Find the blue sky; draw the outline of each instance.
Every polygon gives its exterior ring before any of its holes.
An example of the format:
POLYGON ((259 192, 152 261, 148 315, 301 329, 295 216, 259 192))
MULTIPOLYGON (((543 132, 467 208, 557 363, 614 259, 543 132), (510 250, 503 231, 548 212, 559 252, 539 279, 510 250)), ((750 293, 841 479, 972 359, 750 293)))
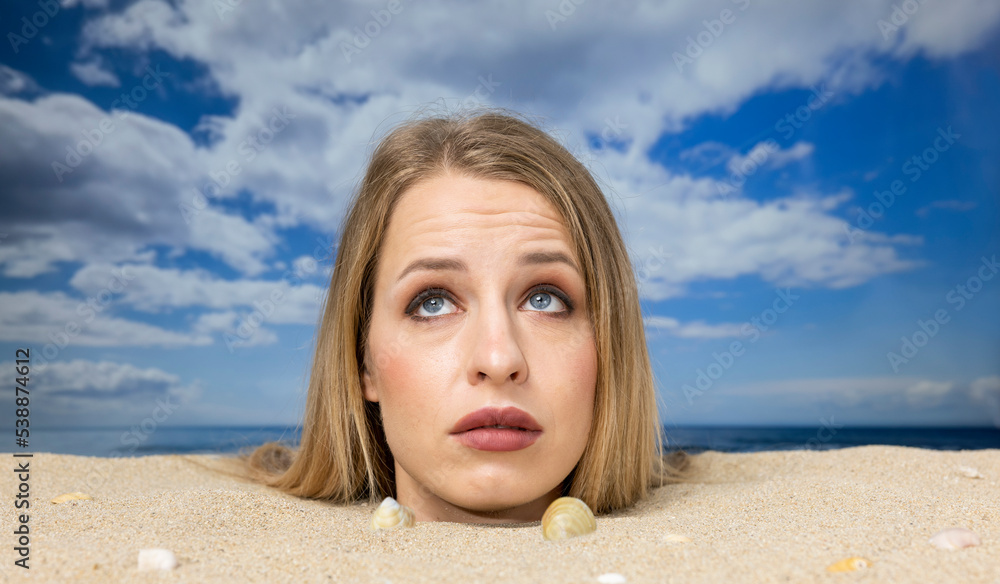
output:
POLYGON ((168 403, 167 424, 295 424, 301 417, 313 337, 345 202, 359 179, 373 139, 423 106, 500 105, 535 116, 594 171, 614 210, 636 267, 663 417, 667 424, 859 424, 1000 425, 1000 279, 996 277, 1000 142, 1000 7, 992 2, 912 3, 870 2, 845 8, 841 4, 737 1, 642 4, 511 3, 503 8, 433 2, 367 5, 289 2, 273 7, 186 2, 83 2, 5 4, 0 10, 0 199, 0 366, 12 371, 15 348, 29 346, 35 356, 33 422, 42 425, 134 425, 168 403))

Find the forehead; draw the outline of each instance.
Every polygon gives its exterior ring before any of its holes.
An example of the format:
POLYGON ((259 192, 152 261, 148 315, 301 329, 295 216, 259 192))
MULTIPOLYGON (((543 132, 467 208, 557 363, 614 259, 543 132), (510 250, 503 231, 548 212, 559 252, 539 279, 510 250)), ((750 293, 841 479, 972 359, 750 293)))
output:
POLYGON ((514 181, 482 179, 456 175, 441 175, 418 183, 402 194, 393 211, 386 236, 387 247, 433 245, 443 239, 454 241, 474 235, 479 238, 528 239, 555 244, 562 243, 562 248, 569 251, 571 238, 558 211, 545 197, 528 185, 514 181))

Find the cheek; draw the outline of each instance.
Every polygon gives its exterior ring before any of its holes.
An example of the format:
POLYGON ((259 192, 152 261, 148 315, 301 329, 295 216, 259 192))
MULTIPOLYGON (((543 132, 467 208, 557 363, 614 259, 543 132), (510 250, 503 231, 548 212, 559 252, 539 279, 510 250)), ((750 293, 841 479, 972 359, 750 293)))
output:
POLYGON ((438 354, 429 354, 417 347, 401 345, 401 349, 393 354, 387 354, 377 365, 379 374, 376 380, 386 435, 392 446, 419 441, 429 428, 436 427, 442 404, 446 403, 441 389, 449 386, 443 376, 444 359, 438 354))
POLYGON ((574 434, 587 437, 593 416, 598 367, 596 349, 592 339, 576 344, 564 352, 555 354, 553 371, 558 375, 561 382, 554 385, 567 388, 560 397, 563 403, 560 409, 564 413, 565 421, 570 427, 576 428, 574 434))

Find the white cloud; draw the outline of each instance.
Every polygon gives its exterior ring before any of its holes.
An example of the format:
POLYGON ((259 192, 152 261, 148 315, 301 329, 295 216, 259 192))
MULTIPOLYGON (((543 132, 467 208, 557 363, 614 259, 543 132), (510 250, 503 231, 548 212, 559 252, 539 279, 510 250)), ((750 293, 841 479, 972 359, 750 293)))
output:
MULTIPOLYGON (((0 99, 0 140, 20 146, 0 152, 0 175, 17 206, 5 213, 0 230, 12 235, 0 251, 0 262, 7 277, 28 277, 50 271, 60 261, 117 263, 134 260, 152 245, 209 252, 250 277, 264 271, 278 241, 276 228, 306 225, 325 233, 338 228, 344 204, 361 173, 372 139, 420 105, 442 99, 450 107, 463 102, 487 77, 499 84, 485 99, 538 115, 616 191, 630 196, 622 206, 631 250, 664 247, 673 251, 670 268, 642 283, 644 296, 656 300, 684 294, 689 282, 754 274, 773 284, 845 287, 918 265, 897 253, 906 240, 868 232, 848 246, 844 221, 833 216, 835 197, 814 193, 753 202, 738 195, 717 201, 718 186, 706 178, 669 173, 645 156, 665 132, 678 132, 699 115, 731 113, 754 94, 822 83, 834 93, 831 104, 882 81, 877 59, 922 53, 941 59, 980 47, 1000 16, 1000 9, 986 0, 922 6, 896 42, 884 39, 876 22, 892 12, 893 0, 846 6, 838 3, 752 3, 743 11, 731 2, 688 2, 657 6, 634 2, 609 11, 596 4, 582 5, 553 31, 542 7, 534 4, 484 6, 435 2, 406 4, 349 63, 342 49, 372 18, 370 7, 358 4, 291 2, 275 5, 244 2, 221 16, 211 2, 139 0, 120 11, 93 18, 83 28, 81 54, 91 59, 105 49, 156 50, 204 65, 208 78, 197 82, 239 102, 234 114, 203 119, 201 127, 211 128, 210 146, 197 146, 180 128, 142 115, 142 105, 60 183, 51 167, 107 114, 80 97, 55 94, 32 101, 0 99), (257 202, 274 206, 274 214, 249 218, 211 206, 186 223, 177 206, 190 204, 209 177, 226 175, 220 199, 245 191, 257 202), (737 18, 689 65, 680 69, 671 57, 724 8, 735 9, 737 18), (604 132, 608 119, 621 120, 624 150, 587 151, 584 136, 604 132), (285 112, 286 123, 279 132, 266 133, 277 112, 285 112), (483 34, 481 27, 451 25, 487 21, 501 34, 483 34), (768 39, 767 58, 761 58, 761 38, 768 39), (435 30, 434 43, 426 43, 427 30, 435 30)), ((776 167, 809 155, 811 145, 800 142, 778 152, 772 162, 776 167)))
POLYGON ((108 0, 61 0, 61 5, 65 8, 70 8, 81 5, 87 8, 95 9, 98 8, 106 8, 108 4, 108 0))
POLYGON ((925 410, 937 408, 948 402, 960 401, 965 404, 984 399, 992 393, 1000 392, 1000 377, 984 377, 969 383, 901 376, 876 377, 810 378, 777 380, 729 386, 722 385, 712 388, 710 392, 718 396, 732 396, 755 397, 768 400, 779 400, 783 403, 823 404, 834 407, 863 407, 884 412, 899 408, 925 410))
MULTIPOLYGON (((907 18, 903 28, 899 30, 899 35, 889 34, 889 41, 895 44, 894 52, 898 57, 908 58, 920 52, 933 59, 941 59, 960 55, 971 47, 981 46, 994 30, 1000 15, 1000 4, 989 0, 967 0, 963 2, 940 3, 936 2, 919 2, 919 9, 907 18)), ((895 2, 882 17, 888 21, 895 2)))
POLYGON ((814 144, 806 142, 797 142, 788 149, 780 150, 773 154, 770 160, 770 164, 771 168, 780 168, 792 162, 805 159, 812 154, 815 148, 814 144))
MULTIPOLYGON (((0 340, 5 341, 51 345, 55 349, 61 350, 67 346, 161 346, 170 347, 206 345, 214 341, 207 335, 176 332, 143 323, 115 317, 109 314, 114 297, 109 293, 86 300, 74 299, 61 292, 42 293, 35 291, 0 292, 0 340)), ((52 356, 45 354, 46 359, 52 361, 52 356)))
POLYGON ((735 323, 708 324, 701 321, 683 323, 671 317, 655 316, 643 318, 646 328, 655 332, 664 331, 673 336, 682 338, 705 339, 712 339, 736 337, 740 336, 741 324, 735 323))
MULTIPOLYGON (((77 359, 68 361, 54 361, 41 368, 32 368, 31 383, 38 388, 44 388, 44 407, 38 409, 39 421, 33 418, 33 422, 76 426, 99 425, 129 421, 136 423, 155 413, 158 424, 166 422, 178 411, 186 409, 200 397, 201 389, 198 383, 183 384, 180 377, 157 368, 140 368, 124 363, 77 359)), ((14 370, 14 362, 1 364, 9 370, 14 370)))
POLYGON ((734 154, 727 163, 727 169, 738 176, 746 176, 755 174, 759 169, 764 168, 774 169, 783 167, 792 162, 801 160, 811 155, 814 150, 814 145, 806 142, 798 142, 786 149, 782 149, 775 140, 757 143, 746 155, 734 154))
POLYGON ((1000 399, 1000 376, 996 375, 978 378, 972 382, 970 386, 973 396, 977 399, 987 401, 1000 399))
POLYGON ((150 245, 164 245, 180 251, 191 249, 206 251, 247 274, 254 275, 264 269, 263 259, 273 252, 275 224, 262 214, 252 221, 217 209, 213 202, 186 220, 180 205, 190 205, 196 194, 195 188, 209 172, 208 162, 189 136, 175 126, 133 112, 122 119, 123 112, 109 114, 77 95, 53 94, 30 101, 0 97, 0 139, 17 147, 0 149, 0 174, 3 178, 6 201, 5 213, 0 218, 0 231, 11 235, 0 249, 0 264, 6 277, 30 277, 54 270, 56 262, 120 261, 140 259, 150 245))
POLYGON ((970 392, 972 397, 980 406, 985 408, 991 416, 993 424, 1000 429, 1000 375, 979 377, 970 384, 970 392))
POLYGON ((926 380, 922 380, 911 385, 904 390, 906 394, 907 399, 911 405, 923 407, 933 406, 941 402, 945 395, 952 391, 955 386, 954 382, 938 382, 926 380))
MULTIPOLYGON (((892 0, 848 6, 831 3, 754 3, 742 12, 730 2, 625 5, 609 12, 598 5, 582 5, 553 31, 541 6, 501 7, 424 3, 417 9, 406 4, 349 63, 342 49, 373 16, 361 5, 284 3, 282 9, 245 2, 222 16, 206 3, 182 2, 173 7, 160 1, 145 0, 88 23, 83 36, 89 49, 124 47, 141 50, 156 48, 205 64, 223 93, 242 100, 233 118, 212 117, 214 168, 221 168, 277 105, 288 107, 297 117, 260 158, 234 179, 233 189, 247 188, 279 207, 279 221, 327 230, 337 225, 339 208, 360 172, 373 129, 389 127, 417 105, 444 98, 457 105, 475 89, 481 76, 488 75, 501 85, 488 99, 500 105, 513 98, 519 110, 545 115, 549 126, 564 130, 563 142, 609 174, 608 181, 634 195, 630 182, 668 185, 652 196, 630 204, 629 232, 664 233, 658 242, 687 247, 685 278, 649 283, 654 299, 683 293, 683 281, 757 273, 767 280, 848 287, 883 273, 907 269, 915 264, 898 258, 894 240, 871 238, 848 248, 842 245, 843 224, 823 208, 822 197, 762 204, 739 200, 701 204, 677 191, 684 186, 696 194, 709 189, 697 177, 674 176, 645 161, 644 152, 665 133, 682 129, 691 118, 708 113, 727 114, 753 95, 771 90, 825 83, 839 99, 882 81, 873 58, 923 51, 933 57, 951 56, 979 47, 999 14, 985 3, 965 2, 921 9, 903 46, 885 41, 876 22, 892 12, 892 0), (679 70, 670 55, 680 50, 726 7, 735 10, 737 18, 691 64, 679 70), (600 134, 609 119, 621 119, 627 151, 586 153, 584 133, 600 134), (940 35, 926 31, 940 17, 953 28, 964 22, 971 34, 940 35), (670 226, 697 225, 699 246, 688 237, 660 227, 667 216, 670 226), (446 22, 482 22, 485 17, 501 35, 483 35, 478 27, 442 25, 446 22), (761 59, 760 38, 768 38, 768 58, 761 59), (423 42, 429 29, 437 30, 434 44, 423 42), (635 55, 655 55, 660 59, 635 59, 635 55)), ((770 163, 777 167, 809 155, 812 145, 800 142, 778 152, 770 163)), ((645 238, 630 241, 634 249, 645 248, 645 238)))
POLYGON ((848 236, 847 222, 828 213, 846 200, 844 194, 825 196, 805 193, 761 202, 741 197, 720 199, 714 180, 669 175, 663 173, 660 181, 645 184, 634 178, 628 182, 617 181, 614 187, 622 208, 620 223, 629 226, 628 234, 635 261, 640 267, 640 286, 643 297, 658 300, 683 295, 689 282, 711 279, 728 279, 754 274, 778 286, 844 288, 862 283, 878 275, 912 269, 920 262, 900 258, 895 246, 920 242, 919 238, 890 238, 872 231, 859 234, 852 243, 848 236), (662 257, 651 259, 645 250, 663 249, 662 257))
POLYGON ((40 90, 35 82, 30 76, 2 64, 0 64, 0 95, 10 95, 22 93, 32 93, 40 90))
MULTIPOLYGON (((70 281, 70 285, 90 297, 109 287, 109 281, 124 269, 128 279, 115 301, 148 312, 158 312, 166 309, 203 307, 217 311, 238 308, 265 313, 265 322, 276 324, 303 324, 314 325, 317 321, 324 289, 314 284, 300 283, 311 274, 303 265, 299 271, 289 271, 279 280, 224 280, 215 277, 205 270, 184 270, 161 268, 148 265, 115 266, 99 264, 90 264, 79 270, 70 281)), ((201 315, 201 327, 220 323, 220 313, 213 316, 201 315)), ((312 263, 313 270, 317 270, 319 265, 312 263)))
POLYGON ((120 81, 114 73, 104 68, 99 60, 91 60, 93 61, 70 63, 70 70, 80 81, 89 86, 101 86, 120 87, 120 81))

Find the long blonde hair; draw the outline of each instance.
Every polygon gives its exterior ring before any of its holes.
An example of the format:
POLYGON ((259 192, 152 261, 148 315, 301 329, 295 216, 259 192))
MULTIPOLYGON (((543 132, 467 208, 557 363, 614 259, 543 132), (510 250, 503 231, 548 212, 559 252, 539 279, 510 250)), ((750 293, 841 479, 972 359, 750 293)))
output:
POLYGON ((636 280, 623 239, 604 195, 586 167, 552 137, 515 113, 493 107, 488 110, 411 120, 396 127, 379 142, 341 225, 340 241, 316 342, 300 443, 297 452, 275 441, 264 444, 242 457, 248 477, 294 495, 343 503, 366 499, 373 503, 395 494, 394 465, 385 437, 377 404, 363 399, 361 377, 369 357, 367 340, 374 284, 380 250, 394 206, 401 194, 418 182, 447 173, 479 178, 518 181, 535 189, 560 212, 583 270, 598 360, 593 423, 583 455, 564 483, 563 494, 582 499, 598 514, 626 507, 647 496, 648 489, 678 480, 687 461, 682 456, 665 456, 652 371, 647 349, 636 280))

